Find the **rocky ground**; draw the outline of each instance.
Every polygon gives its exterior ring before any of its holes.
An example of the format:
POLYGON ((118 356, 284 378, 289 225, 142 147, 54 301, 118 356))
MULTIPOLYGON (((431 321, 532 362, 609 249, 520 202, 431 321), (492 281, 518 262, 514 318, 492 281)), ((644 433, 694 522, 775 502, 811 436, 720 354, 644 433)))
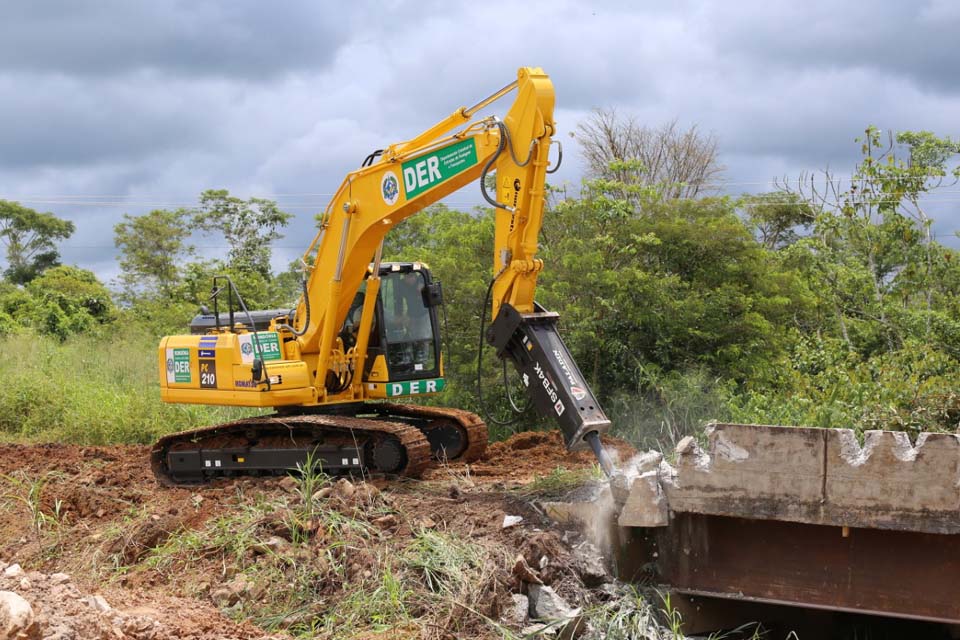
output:
MULTIPOLYGON (((615 583, 600 553, 583 532, 558 525, 544 516, 541 504, 599 479, 590 453, 566 454, 557 433, 521 433, 505 442, 491 445, 484 459, 474 464, 437 466, 418 481, 377 478, 332 479, 320 476, 225 480, 203 488, 161 488, 150 473, 146 446, 82 447, 59 445, 0 445, 0 637, 81 639, 253 638, 503 638, 545 635, 564 637, 636 637, 639 628, 652 638, 660 637, 648 606, 633 591, 615 583)), ((623 456, 631 454, 628 444, 617 443, 623 456)))

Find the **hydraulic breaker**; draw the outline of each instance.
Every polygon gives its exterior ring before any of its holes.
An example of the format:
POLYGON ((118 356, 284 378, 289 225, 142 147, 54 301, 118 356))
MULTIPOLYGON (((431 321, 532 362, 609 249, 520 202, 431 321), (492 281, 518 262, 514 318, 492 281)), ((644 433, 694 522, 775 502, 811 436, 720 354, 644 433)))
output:
POLYGON ((497 317, 487 329, 486 336, 488 343, 494 346, 499 357, 509 359, 514 365, 533 404, 542 416, 555 420, 560 426, 567 449, 573 451, 585 449, 589 444, 608 477, 613 473, 612 464, 600 441, 600 436, 608 431, 611 424, 556 329, 559 314, 546 311, 537 304, 533 313, 521 313, 505 302, 500 308, 497 317))

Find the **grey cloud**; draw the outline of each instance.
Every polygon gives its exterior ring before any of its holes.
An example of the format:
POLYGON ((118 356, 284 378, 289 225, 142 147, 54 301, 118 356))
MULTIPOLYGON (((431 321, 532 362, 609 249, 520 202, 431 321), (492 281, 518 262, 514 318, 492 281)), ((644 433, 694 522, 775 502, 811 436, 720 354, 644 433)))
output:
POLYGON ((445 14, 421 22, 408 20, 384 35, 376 53, 388 61, 388 76, 381 89, 385 108, 398 117, 411 113, 433 113, 435 118, 482 97, 513 80, 519 65, 542 66, 556 83, 558 104, 568 108, 586 109, 599 104, 656 100, 658 88, 655 79, 668 56, 678 68, 698 55, 697 47, 682 43, 684 27, 681 17, 660 12, 648 14, 624 3, 599 9, 577 2, 535 3, 518 12, 510 3, 484 3, 463 6, 455 15, 445 14), (489 32, 481 27, 493 16, 509 14, 510 20, 495 21, 489 32), (414 48, 408 43, 419 40, 414 48))
POLYGON ((99 81, 80 82, 68 77, 34 77, 22 74, 0 76, 0 93, 6 97, 0 104, 0 167, 20 166, 82 165, 123 160, 131 161, 144 156, 160 154, 206 142, 211 145, 216 136, 213 116, 203 110, 204 100, 191 90, 193 108, 184 108, 183 95, 176 83, 159 90, 150 78, 132 79, 123 83, 99 81))
MULTIPOLYGON (((813 66, 829 69, 854 68, 874 70, 886 76, 901 76, 928 90, 956 94, 960 89, 960 69, 957 65, 956 37, 960 27, 960 13, 955 2, 936 0, 925 2, 852 2, 841 5, 825 0, 800 3, 754 1, 737 5, 743 11, 729 12, 724 5, 716 5, 705 16, 720 52, 734 56, 738 62, 760 70, 773 68, 789 77, 813 66)), ((875 90, 876 86, 861 86, 863 92, 875 90)))
POLYGON ((349 34, 342 28, 342 3, 310 2, 276 4, 254 0, 225 2, 180 0, 173 2, 132 2, 125 0, 74 0, 67 2, 37 1, 8 3, 0 11, 0 69, 60 74, 105 75, 153 69, 173 74, 260 78, 328 65, 349 34))
MULTIPOLYGON (((550 182, 577 187, 583 168, 569 134, 595 106, 614 106, 653 125, 676 118, 717 135, 731 193, 766 190, 773 177, 826 167, 847 173, 858 155, 853 139, 868 124, 897 129, 927 129, 956 136, 956 73, 946 61, 953 42, 940 37, 959 26, 954 0, 940 0, 913 9, 906 3, 829 6, 819 0, 801 5, 766 0, 747 4, 711 4, 690 0, 647 7, 634 2, 583 3, 570 0, 517 3, 495 0, 482 3, 412 2, 207 2, 138 3, 111 1, 6 3, 0 14, 0 195, 126 193, 130 207, 36 206, 74 217, 89 236, 77 234, 75 259, 83 265, 93 259, 81 243, 99 243, 102 261, 112 252, 111 228, 123 212, 142 213, 153 203, 193 203, 202 189, 224 187, 239 195, 330 194, 369 151, 409 137, 511 81, 519 65, 542 66, 552 77, 557 91, 557 119, 566 154, 564 167, 550 182)), ((325 195, 277 196, 297 217, 276 255, 292 258, 313 231, 313 214, 325 207, 325 195)), ((480 202, 475 187, 467 187, 448 200, 468 207, 480 202)))

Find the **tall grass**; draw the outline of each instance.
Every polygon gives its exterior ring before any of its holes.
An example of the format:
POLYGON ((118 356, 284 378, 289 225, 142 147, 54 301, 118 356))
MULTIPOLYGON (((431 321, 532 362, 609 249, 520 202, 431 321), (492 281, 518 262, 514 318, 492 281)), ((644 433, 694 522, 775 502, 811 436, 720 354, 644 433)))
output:
POLYGON ((671 450, 682 437, 689 435, 698 436, 703 432, 704 426, 712 421, 723 421, 731 418, 730 403, 735 393, 734 385, 712 377, 700 368, 684 372, 672 372, 659 375, 648 380, 646 389, 638 389, 633 393, 619 392, 607 401, 605 408, 613 424, 612 433, 630 442, 641 449, 671 450))
POLYGON ((80 444, 150 443, 160 435, 184 429, 219 422, 250 414, 249 410, 221 407, 163 404, 160 399, 157 354, 158 338, 136 328, 129 327, 100 334, 77 335, 63 342, 55 338, 26 332, 0 338, 0 441, 65 442, 80 444))

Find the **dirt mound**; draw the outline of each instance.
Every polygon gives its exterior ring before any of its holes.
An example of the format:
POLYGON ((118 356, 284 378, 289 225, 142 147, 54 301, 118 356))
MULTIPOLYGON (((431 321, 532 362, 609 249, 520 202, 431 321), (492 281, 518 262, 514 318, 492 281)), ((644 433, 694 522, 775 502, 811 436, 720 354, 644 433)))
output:
POLYGON ((484 459, 473 464, 437 466, 423 480, 295 478, 238 478, 195 489, 159 487, 150 472, 147 447, 93 447, 0 445, 0 490, 6 508, 0 508, 0 562, 21 564, 29 573, 0 583, 0 590, 14 591, 31 603, 46 637, 119 638, 261 638, 271 633, 327 638, 418 637, 422 638, 501 637, 499 623, 520 633, 535 609, 527 588, 539 583, 576 608, 606 596, 583 587, 609 580, 602 563, 587 570, 573 549, 583 538, 546 520, 520 484, 558 469, 585 470, 595 463, 589 451, 567 455, 558 432, 519 433, 505 442, 491 445, 484 459))
MULTIPOLYGON (((483 458, 472 466, 471 470, 474 475, 484 478, 519 480, 528 480, 538 475, 543 475, 558 467, 570 469, 590 467, 597 463, 593 453, 589 450, 570 453, 566 451, 561 433, 557 430, 540 432, 524 432, 516 434, 504 441, 493 443, 489 446, 483 458)), ((624 441, 608 437, 604 439, 605 446, 625 461, 635 453, 635 449, 624 441)))
POLYGON ((128 530, 121 535, 104 546, 103 552, 112 557, 116 557, 118 562, 124 565, 134 564, 143 557, 152 549, 162 544, 178 532, 185 529, 193 518, 188 514, 182 514, 174 508, 173 512, 161 516, 156 514, 128 530))

